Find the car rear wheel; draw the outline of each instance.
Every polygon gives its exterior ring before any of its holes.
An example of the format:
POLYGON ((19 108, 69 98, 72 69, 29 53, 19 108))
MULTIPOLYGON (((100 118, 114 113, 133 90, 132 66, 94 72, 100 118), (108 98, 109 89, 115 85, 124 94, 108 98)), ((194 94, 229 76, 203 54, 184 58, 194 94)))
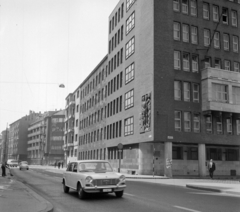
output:
POLYGON ((65 185, 65 181, 63 181, 63 189, 64 193, 68 193, 69 191, 69 187, 65 185))
POLYGON ((18 169, 21 170, 21 168, 18 169))
POLYGON ((123 195, 124 191, 122 190, 123 191, 119 191, 115 192, 116 197, 121 198, 123 195))
POLYGON ((82 187, 80 183, 78 183, 77 187, 77 191, 79 199, 84 199, 86 196, 86 194, 82 187))

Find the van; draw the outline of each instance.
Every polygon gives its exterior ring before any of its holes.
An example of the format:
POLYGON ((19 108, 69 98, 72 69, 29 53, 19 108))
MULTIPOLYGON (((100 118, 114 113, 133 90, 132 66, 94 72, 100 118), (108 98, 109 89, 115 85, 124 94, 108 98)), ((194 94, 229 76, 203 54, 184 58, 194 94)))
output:
POLYGON ((17 167, 18 165, 18 161, 14 159, 8 159, 7 161, 7 165, 10 167, 17 167))

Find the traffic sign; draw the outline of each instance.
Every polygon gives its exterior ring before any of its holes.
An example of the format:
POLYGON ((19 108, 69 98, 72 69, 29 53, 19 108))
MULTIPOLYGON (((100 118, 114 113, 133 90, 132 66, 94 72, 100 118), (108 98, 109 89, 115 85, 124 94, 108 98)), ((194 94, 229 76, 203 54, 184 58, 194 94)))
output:
POLYGON ((123 148, 123 144, 121 143, 119 143, 117 147, 118 147, 119 150, 122 150, 123 148))

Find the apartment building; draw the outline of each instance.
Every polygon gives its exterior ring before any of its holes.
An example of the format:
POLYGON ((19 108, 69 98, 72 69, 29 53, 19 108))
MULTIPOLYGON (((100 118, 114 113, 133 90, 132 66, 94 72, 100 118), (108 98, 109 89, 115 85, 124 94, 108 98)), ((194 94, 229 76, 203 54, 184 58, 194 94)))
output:
POLYGON ((108 54, 80 85, 74 93, 69 96, 75 100, 78 92, 80 97, 79 113, 76 117, 76 104, 72 108, 75 127, 71 137, 73 142, 78 140, 78 159, 108 159, 117 170, 119 156, 121 160, 121 169, 126 172, 133 171, 139 174, 148 174, 165 175, 171 177, 175 175, 198 175, 203 176, 207 175, 206 163, 209 159, 213 159, 217 165, 216 175, 240 174, 240 69, 239 39, 240 31, 239 24, 240 2, 235 0, 208 0, 204 1, 194 0, 120 0, 109 17, 108 54), (117 147, 119 143, 123 144, 123 151, 119 154, 117 147))
POLYGON ((42 115, 41 112, 37 113, 33 111, 29 111, 29 114, 25 116, 10 124, 9 131, 8 153, 8 159, 25 160, 27 160, 27 143, 28 139, 27 138, 28 132, 28 128, 29 124, 39 119, 42 115))
POLYGON ((9 128, 5 129, 7 130, 2 131, 1 136, 1 155, 0 153, 1 158, 0 159, 1 163, 7 162, 8 156, 8 150, 9 134, 9 128))
POLYGON ((27 149, 28 153, 28 160, 30 164, 47 165, 53 165, 57 162, 64 161, 64 153, 62 147, 63 147, 64 125, 64 117, 65 119, 64 109, 59 111, 48 111, 43 114, 42 118, 30 124, 28 128, 28 143, 27 141, 28 147, 27 149))

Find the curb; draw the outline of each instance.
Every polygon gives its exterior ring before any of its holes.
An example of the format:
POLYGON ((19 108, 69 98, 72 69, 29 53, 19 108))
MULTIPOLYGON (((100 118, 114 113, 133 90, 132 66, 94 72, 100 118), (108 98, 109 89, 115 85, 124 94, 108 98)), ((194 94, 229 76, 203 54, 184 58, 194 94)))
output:
POLYGON ((194 189, 202 190, 216 192, 220 193, 223 192, 221 189, 214 188, 210 187, 198 186, 194 185, 190 185, 186 184, 186 187, 194 189))
POLYGON ((30 186, 21 181, 14 179, 18 182, 21 183, 30 194, 36 199, 43 204, 46 205, 46 208, 38 212, 53 212, 53 205, 48 201, 38 194, 32 189, 31 188, 30 186))

